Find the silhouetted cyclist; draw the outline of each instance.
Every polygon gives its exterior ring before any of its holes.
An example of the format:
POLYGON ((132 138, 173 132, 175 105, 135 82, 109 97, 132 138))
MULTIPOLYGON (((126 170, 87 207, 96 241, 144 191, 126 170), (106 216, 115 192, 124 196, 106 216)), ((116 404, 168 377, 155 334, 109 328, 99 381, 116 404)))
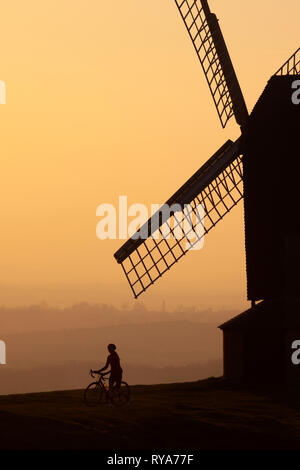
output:
POLYGON ((120 364, 120 359, 116 351, 116 345, 114 344, 109 344, 108 347, 109 355, 106 362, 105 366, 97 371, 92 371, 99 374, 110 366, 111 368, 111 373, 109 379, 109 390, 111 390, 115 382, 117 386, 115 387, 120 388, 121 383, 122 379, 122 373, 123 371, 120 364))

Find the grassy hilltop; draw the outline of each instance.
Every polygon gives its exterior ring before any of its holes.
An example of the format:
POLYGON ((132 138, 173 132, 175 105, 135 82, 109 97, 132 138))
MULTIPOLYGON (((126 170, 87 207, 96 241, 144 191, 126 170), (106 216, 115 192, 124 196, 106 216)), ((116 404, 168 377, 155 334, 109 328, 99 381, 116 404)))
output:
POLYGON ((297 391, 286 392, 282 391, 273 392, 260 390, 245 391, 246 389, 228 384, 222 379, 211 378, 197 382, 142 386, 138 385, 132 387, 132 402, 124 408, 118 408, 102 405, 96 408, 87 408, 83 402, 83 390, 62 391, 17 395, 0 396, 0 449, 178 449, 300 449, 300 401, 297 391))

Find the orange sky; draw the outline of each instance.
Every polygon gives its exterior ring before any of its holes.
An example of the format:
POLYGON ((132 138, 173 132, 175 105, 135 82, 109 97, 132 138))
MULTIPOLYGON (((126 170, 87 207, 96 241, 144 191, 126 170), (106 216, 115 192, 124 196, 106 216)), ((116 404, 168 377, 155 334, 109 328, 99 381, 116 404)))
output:
MULTIPOLYGON (((129 204, 136 202, 147 204, 163 202, 229 138, 235 139, 240 132, 234 121, 223 131, 220 125, 200 65, 173 0, 116 0, 112 1, 80 0, 12 0, 1 5, 0 28, 0 77, 7 85, 7 104, 0 107, 1 151, 1 183, 0 188, 1 230, 0 286, 16 286, 17 297, 10 293, 1 295, 1 304, 46 300, 50 303, 68 303, 79 300, 76 288, 83 289, 82 300, 120 304, 133 298, 113 254, 123 241, 101 241, 96 238, 96 207, 103 202, 116 203, 119 195, 128 195, 129 204), (34 293, 21 297, 19 287, 34 293), (75 293, 64 299, 63 288, 75 293)), ((211 0, 209 4, 218 17, 250 111, 268 79, 299 45, 300 0, 278 1, 271 0, 244 2, 236 0, 211 0)), ((241 203, 206 239, 204 249, 190 254, 140 299, 150 306, 159 306, 164 298, 168 307, 180 304, 202 307, 245 308, 246 302, 243 208, 241 203)))

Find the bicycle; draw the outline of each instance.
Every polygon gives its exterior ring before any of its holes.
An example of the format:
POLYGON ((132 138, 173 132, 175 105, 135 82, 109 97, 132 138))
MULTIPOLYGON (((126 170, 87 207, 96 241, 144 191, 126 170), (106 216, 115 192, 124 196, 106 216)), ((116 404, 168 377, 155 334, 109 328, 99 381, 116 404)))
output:
POLYGON ((91 383, 87 386, 84 392, 84 401, 87 406, 96 406, 102 403, 106 403, 107 404, 111 403, 116 406, 122 406, 127 404, 130 400, 130 387, 126 382, 122 381, 119 389, 115 384, 110 391, 108 385, 104 382, 109 379, 104 377, 111 372, 109 371, 105 373, 93 372, 91 369, 89 373, 94 379, 95 377, 94 373, 98 374, 99 376, 98 380, 91 383))

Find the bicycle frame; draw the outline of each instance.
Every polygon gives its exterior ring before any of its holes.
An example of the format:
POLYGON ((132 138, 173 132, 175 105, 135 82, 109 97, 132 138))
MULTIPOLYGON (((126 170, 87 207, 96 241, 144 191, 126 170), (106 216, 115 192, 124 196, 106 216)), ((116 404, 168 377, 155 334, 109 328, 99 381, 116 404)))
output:
MULTIPOLYGON (((107 403, 110 402, 115 405, 119 406, 128 403, 130 400, 130 389, 127 383, 123 381, 121 382, 122 388, 121 391, 121 386, 117 388, 113 387, 111 391, 104 382, 109 379, 104 377, 112 372, 110 371, 104 373, 98 372, 94 372, 90 369, 90 375, 95 381, 88 385, 89 386, 85 389, 84 396, 85 401, 86 399, 86 394, 90 387, 95 386, 96 388, 101 390, 101 394, 103 393, 107 403), (100 376, 96 379, 94 373, 100 376)), ((100 396, 101 401, 101 395, 100 396)))
MULTIPOLYGON (((105 378, 104 376, 109 374, 112 372, 110 371, 107 372, 103 374, 101 373, 96 372, 99 376, 97 380, 96 379, 96 383, 98 383, 105 392, 107 395, 109 391, 109 387, 106 387, 105 381, 109 380, 109 378, 105 378)), ((90 374, 92 378, 96 378, 94 374, 91 370, 90 373, 90 374)))

